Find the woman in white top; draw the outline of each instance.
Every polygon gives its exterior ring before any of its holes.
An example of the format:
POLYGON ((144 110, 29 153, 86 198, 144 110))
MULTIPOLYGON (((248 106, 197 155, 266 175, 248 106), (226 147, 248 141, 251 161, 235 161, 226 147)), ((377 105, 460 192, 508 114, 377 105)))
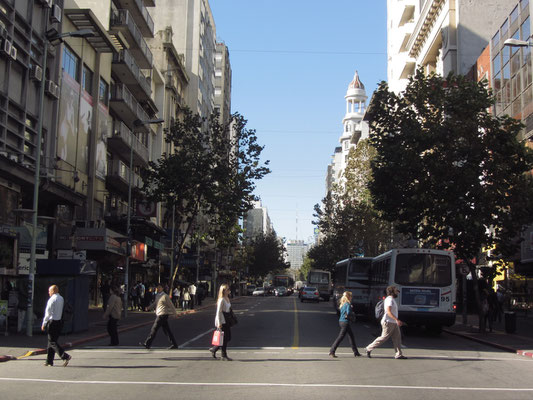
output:
POLYGON ((211 351, 213 357, 216 359, 216 353, 220 347, 222 351, 222 360, 231 361, 232 359, 227 356, 227 345, 231 338, 231 330, 229 324, 227 324, 225 318, 224 313, 229 313, 231 309, 231 305, 229 297, 230 293, 230 289, 228 284, 224 284, 220 286, 217 303, 217 309, 215 317, 215 326, 217 329, 221 329, 224 334, 222 346, 214 346, 210 348, 210 353, 211 351))

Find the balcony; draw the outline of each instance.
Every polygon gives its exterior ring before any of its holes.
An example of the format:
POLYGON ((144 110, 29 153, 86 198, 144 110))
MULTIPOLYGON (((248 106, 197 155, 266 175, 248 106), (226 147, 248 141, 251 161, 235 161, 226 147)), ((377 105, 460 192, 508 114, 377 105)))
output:
POLYGON ((144 37, 154 37, 154 24, 153 20, 144 4, 142 0, 116 0, 119 8, 126 9, 130 12, 132 17, 142 33, 144 37))
POLYGON ((112 12, 110 24, 110 33, 113 34, 122 33, 129 45, 129 50, 142 69, 151 69, 153 64, 153 56, 140 30, 128 10, 121 9, 112 12))
MULTIPOLYGON (((135 120, 148 120, 149 118, 147 113, 137 101, 132 94, 124 84, 119 83, 112 86, 112 89, 110 101, 110 108, 129 126, 133 126, 135 120)), ((139 126, 136 131, 143 132, 149 132, 149 126, 139 126)))
MULTIPOLYGON (((119 191, 125 194, 128 192, 129 174, 130 169, 126 164, 120 160, 108 160, 108 173, 106 177, 106 182, 108 186, 113 187, 114 191, 119 191)), ((132 177, 132 190, 139 190, 142 186, 143 183, 141 177, 137 174, 134 173, 132 177)))
POLYGON ((148 7, 155 7, 156 5, 156 0, 144 0, 144 4, 148 7))
POLYGON ((151 93, 151 87, 150 83, 141 70, 131 55, 128 50, 122 50, 118 53, 113 54, 112 70, 119 77, 121 82, 126 84, 128 88, 137 99, 144 101, 150 99, 151 93))
POLYGON ((109 135, 107 140, 108 148, 125 160, 129 160, 131 145, 133 145, 133 161, 134 165, 147 165, 149 158, 149 153, 148 149, 131 131, 125 124, 119 121, 114 121, 112 132, 109 135))

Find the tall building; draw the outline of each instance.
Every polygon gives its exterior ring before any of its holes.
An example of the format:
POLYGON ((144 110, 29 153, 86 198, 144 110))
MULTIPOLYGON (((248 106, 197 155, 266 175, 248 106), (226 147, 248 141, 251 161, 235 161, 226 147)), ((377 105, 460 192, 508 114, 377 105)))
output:
MULTIPOLYGON (((525 127, 521 132, 518 139, 524 142, 528 147, 533 148, 533 71, 531 52, 531 47, 527 46, 520 47, 508 46, 503 43, 508 39, 516 39, 528 42, 531 36, 532 28, 531 14, 532 6, 528 0, 515 0, 507 9, 504 16, 495 21, 496 27, 491 34, 491 41, 478 59, 477 65, 478 79, 485 77, 490 78, 492 89, 496 99, 493 112, 498 116, 507 114, 517 119, 521 119, 525 127)), ((533 277, 533 225, 529 225, 523 233, 523 240, 514 264, 515 271, 529 277, 533 277)))
POLYGON ((215 85, 214 96, 215 107, 219 112, 221 117, 221 121, 225 122, 229 120, 231 113, 231 92, 232 74, 228 47, 222 42, 217 42, 216 46, 215 63, 215 85))
POLYGON ((387 42, 388 64, 388 82, 390 89, 398 93, 405 89, 409 76, 413 75, 417 67, 422 66, 426 72, 435 72, 444 76, 451 72, 466 75, 478 57, 480 49, 486 47, 492 35, 499 28, 499 22, 505 17, 516 2, 515 0, 458 0, 454 1, 436 0, 387 0, 387 42))
POLYGON ((261 235, 267 235, 273 232, 272 224, 266 207, 263 207, 260 201, 255 202, 254 206, 251 210, 247 211, 243 221, 244 235, 245 241, 253 240, 255 238, 261 235))
POLYGON ((156 31, 164 30, 167 26, 172 26, 172 40, 178 52, 185 55, 185 65, 189 78, 186 103, 193 111, 198 113, 203 117, 208 117, 214 109, 215 75, 216 29, 214 20, 208 0, 157 0, 157 6, 153 10, 156 31))
POLYGON ((356 70, 353 80, 349 84, 345 97, 346 103, 346 112, 342 122, 343 124, 343 130, 339 140, 340 146, 336 148, 331 163, 328 167, 326 179, 326 191, 330 192, 335 184, 343 186, 343 175, 347 165, 350 150, 356 147, 359 140, 367 138, 369 130, 367 122, 362 120, 366 109, 366 103, 367 97, 365 89, 356 70))
POLYGON ((309 249, 309 245, 304 243, 304 241, 300 240, 290 240, 285 244, 286 252, 286 262, 290 263, 290 270, 296 277, 298 271, 302 265, 306 254, 309 249))

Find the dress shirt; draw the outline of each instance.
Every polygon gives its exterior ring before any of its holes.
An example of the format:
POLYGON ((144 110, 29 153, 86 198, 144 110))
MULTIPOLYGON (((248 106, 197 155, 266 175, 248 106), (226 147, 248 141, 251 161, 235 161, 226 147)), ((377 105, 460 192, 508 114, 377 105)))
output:
POLYGON ((55 320, 61 320, 63 311, 64 301, 63 297, 58 293, 54 293, 49 299, 47 303, 45 311, 45 315, 43 319, 43 327, 50 321, 55 320))

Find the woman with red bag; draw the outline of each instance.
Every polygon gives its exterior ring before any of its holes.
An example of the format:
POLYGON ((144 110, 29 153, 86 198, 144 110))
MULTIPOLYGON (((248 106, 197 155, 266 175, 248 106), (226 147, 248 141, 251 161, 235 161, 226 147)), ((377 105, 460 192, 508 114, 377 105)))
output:
POLYGON ((214 359, 216 359, 216 353, 221 347, 222 355, 222 360, 227 361, 233 360, 227 356, 227 345, 231 338, 231 333, 230 324, 226 321, 225 314, 229 314, 231 311, 231 305, 229 297, 230 293, 230 289, 228 284, 224 284, 220 286, 217 303, 217 309, 215 319, 215 327, 223 332, 222 345, 215 345, 209 349, 214 359))

